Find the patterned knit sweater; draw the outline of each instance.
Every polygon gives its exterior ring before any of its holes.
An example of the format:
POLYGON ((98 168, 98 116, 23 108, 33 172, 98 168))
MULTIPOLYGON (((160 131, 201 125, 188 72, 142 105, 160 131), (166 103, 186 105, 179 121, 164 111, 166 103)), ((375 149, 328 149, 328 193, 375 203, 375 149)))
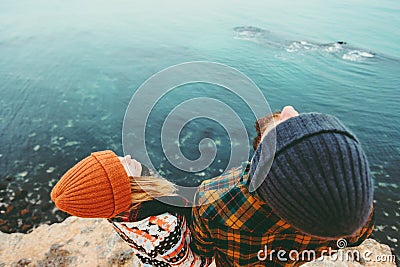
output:
POLYGON ((192 252, 189 246, 191 241, 191 236, 190 231, 187 225, 186 217, 182 214, 175 212, 166 212, 163 204, 155 201, 142 204, 139 208, 124 212, 109 220, 120 237, 132 247, 136 255, 146 267, 154 266, 155 267, 171 267, 175 266, 190 267, 206 267, 211 263, 211 259, 201 257, 192 252))

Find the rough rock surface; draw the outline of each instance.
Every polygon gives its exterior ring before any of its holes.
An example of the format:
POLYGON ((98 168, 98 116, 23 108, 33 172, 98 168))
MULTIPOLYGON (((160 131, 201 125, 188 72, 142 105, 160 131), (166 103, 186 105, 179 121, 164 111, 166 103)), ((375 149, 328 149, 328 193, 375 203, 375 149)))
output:
POLYGON ((378 243, 375 239, 366 239, 361 245, 357 247, 353 247, 345 248, 330 257, 326 256, 321 259, 311 262, 302 265, 302 267, 370 267, 391 267, 396 266, 394 256, 391 252, 390 247, 386 245, 378 243))
MULTIPOLYGON (((75 217, 69 217, 64 222, 50 225, 43 225, 28 234, 7 234, 0 232, 0 267, 29 266, 43 267, 52 266, 56 267, 63 266, 122 266, 138 267, 142 266, 129 247, 114 231, 111 226, 106 220, 100 219, 83 219, 75 217)), ((396 265, 392 262, 367 262, 363 259, 347 261, 332 260, 325 256, 324 260, 308 263, 302 266, 309 267, 349 266, 353 267, 370 266, 383 267, 396 265)), ((368 239, 356 249, 362 253, 368 250, 372 255, 368 255, 372 259, 376 255, 392 255, 389 246, 381 244, 372 239, 368 239)))
POLYGON ((52 266, 56 267, 65 266, 142 266, 139 262, 128 245, 118 236, 107 221, 103 219, 85 219, 74 217, 69 217, 64 222, 50 225, 43 225, 28 234, 10 234, 0 233, 0 267, 11 266, 35 266, 39 267, 52 266))

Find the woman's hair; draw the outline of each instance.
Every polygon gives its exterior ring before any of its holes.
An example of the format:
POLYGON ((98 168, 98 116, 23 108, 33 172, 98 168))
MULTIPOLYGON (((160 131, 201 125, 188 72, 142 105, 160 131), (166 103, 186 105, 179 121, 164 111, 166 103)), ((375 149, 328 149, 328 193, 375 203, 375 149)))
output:
POLYGON ((166 179, 153 176, 145 176, 137 177, 129 176, 130 182, 131 187, 132 197, 131 209, 137 207, 140 203, 151 200, 155 198, 167 196, 176 196, 177 187, 171 182, 166 179))
POLYGON ((261 140, 263 134, 270 124, 274 122, 274 119, 279 118, 281 112, 279 111, 269 115, 268 115, 258 119, 255 123, 255 126, 254 126, 257 132, 257 136, 254 138, 253 143, 253 149, 256 150, 261 140))

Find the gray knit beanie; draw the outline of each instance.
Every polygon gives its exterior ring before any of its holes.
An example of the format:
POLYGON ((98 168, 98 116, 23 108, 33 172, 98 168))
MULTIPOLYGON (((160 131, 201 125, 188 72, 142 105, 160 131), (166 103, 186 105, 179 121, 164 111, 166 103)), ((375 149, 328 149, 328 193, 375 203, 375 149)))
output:
POLYGON ((277 126, 275 134, 268 134, 261 142, 253 158, 250 171, 250 183, 261 184, 256 190, 256 194, 272 208, 277 215, 294 227, 307 234, 322 237, 336 238, 351 235, 365 224, 371 211, 373 199, 373 184, 367 160, 358 140, 337 118, 330 115, 315 113, 308 113, 291 118, 277 126), (273 160, 272 165, 268 173, 262 168, 266 165, 273 160), (276 151, 272 151, 275 147, 269 144, 273 143, 276 133, 276 151))

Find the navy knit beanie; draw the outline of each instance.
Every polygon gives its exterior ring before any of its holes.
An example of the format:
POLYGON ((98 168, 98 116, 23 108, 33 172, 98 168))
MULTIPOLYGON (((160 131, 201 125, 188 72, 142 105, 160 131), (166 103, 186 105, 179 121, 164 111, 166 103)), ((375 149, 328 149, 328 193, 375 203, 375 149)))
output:
POLYGON ((320 237, 335 238, 351 235, 365 224, 371 211, 373 199, 373 184, 367 160, 358 140, 337 118, 330 115, 315 113, 308 113, 291 118, 283 122, 276 127, 276 132, 267 135, 260 144, 253 158, 250 171, 250 184, 260 184, 255 193, 272 208, 277 215, 294 227, 307 234, 320 237), (276 152, 273 145, 276 137, 276 152), (269 164, 270 168, 263 169, 269 164))

